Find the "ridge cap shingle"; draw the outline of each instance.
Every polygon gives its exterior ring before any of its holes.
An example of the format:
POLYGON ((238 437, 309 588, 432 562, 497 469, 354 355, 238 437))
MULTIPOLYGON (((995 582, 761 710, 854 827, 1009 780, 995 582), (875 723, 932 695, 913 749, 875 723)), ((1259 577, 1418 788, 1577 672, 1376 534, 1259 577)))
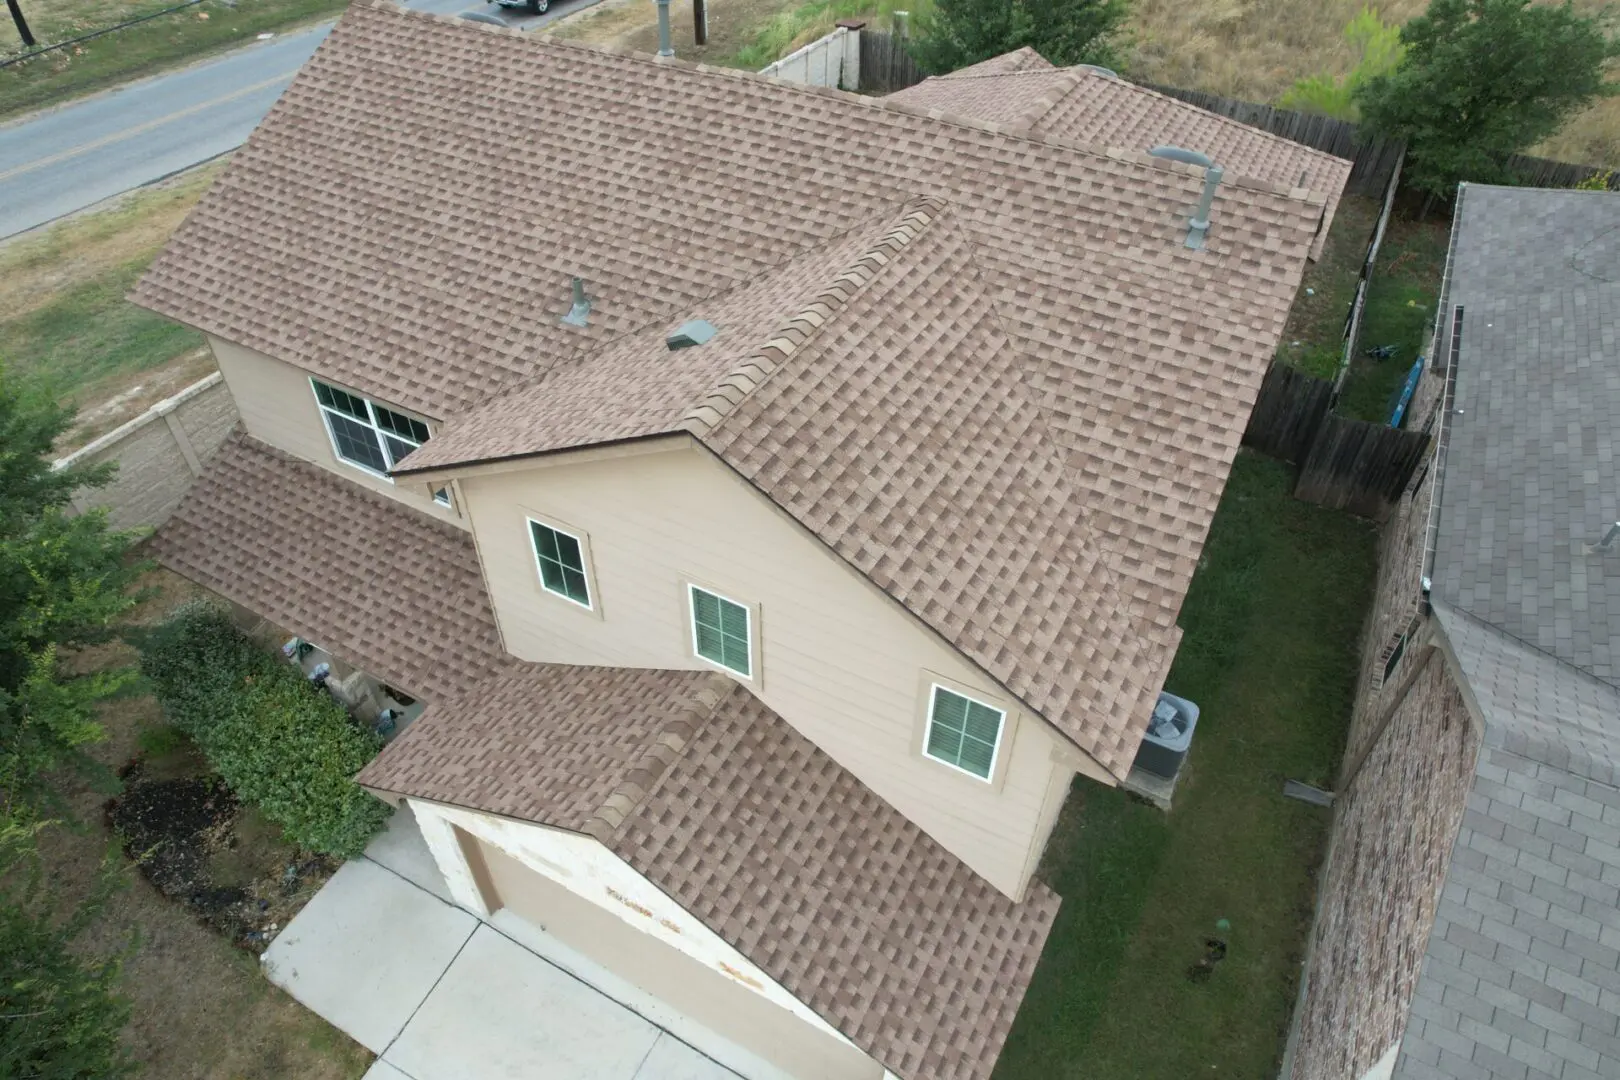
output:
POLYGON ((726 374, 682 416, 679 427, 702 439, 732 415, 740 404, 779 369, 780 365, 813 341, 878 274, 941 215, 947 204, 937 197, 923 196, 909 201, 893 227, 860 254, 797 311, 778 326, 762 346, 726 374))

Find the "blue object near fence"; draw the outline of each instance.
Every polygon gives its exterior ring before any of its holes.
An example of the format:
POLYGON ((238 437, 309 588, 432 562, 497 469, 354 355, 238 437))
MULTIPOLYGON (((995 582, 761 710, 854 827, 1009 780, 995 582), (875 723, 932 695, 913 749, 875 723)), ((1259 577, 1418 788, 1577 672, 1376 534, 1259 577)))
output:
POLYGON ((1421 354, 1414 362, 1410 370, 1393 408, 1389 426, 1393 428, 1400 427, 1403 417, 1421 377, 1425 361, 1421 354))

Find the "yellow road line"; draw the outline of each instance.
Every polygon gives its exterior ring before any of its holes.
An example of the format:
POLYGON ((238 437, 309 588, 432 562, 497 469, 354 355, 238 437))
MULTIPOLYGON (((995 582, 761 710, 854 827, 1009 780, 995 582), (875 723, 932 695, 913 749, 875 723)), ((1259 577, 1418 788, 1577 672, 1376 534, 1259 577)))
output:
POLYGON ((144 134, 162 126, 291 79, 298 69, 297 68, 227 94, 61 152, 28 163, 0 173, 0 182, 71 159, 82 154, 144 134))

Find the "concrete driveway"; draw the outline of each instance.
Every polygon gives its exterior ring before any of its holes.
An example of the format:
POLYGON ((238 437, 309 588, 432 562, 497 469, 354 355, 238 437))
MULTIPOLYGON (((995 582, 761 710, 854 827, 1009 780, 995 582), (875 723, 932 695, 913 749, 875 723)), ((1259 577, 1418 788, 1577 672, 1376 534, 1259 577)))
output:
POLYGON ((737 1075, 520 943, 519 938, 537 932, 503 912, 487 923, 453 905, 409 814, 404 812, 362 858, 347 863, 278 936, 262 959, 268 978, 379 1056, 365 1080, 739 1080, 737 1075))

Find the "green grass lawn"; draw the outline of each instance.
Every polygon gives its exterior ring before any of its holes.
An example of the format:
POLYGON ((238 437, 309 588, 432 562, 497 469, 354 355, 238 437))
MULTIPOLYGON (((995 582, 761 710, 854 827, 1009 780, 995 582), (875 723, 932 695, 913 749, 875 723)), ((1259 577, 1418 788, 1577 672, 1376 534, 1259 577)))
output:
MULTIPOLYGON (((340 14, 349 0, 233 0, 232 4, 211 0, 195 7, 159 17, 83 43, 50 52, 0 70, 0 119, 83 95, 185 63, 199 57, 253 41, 257 34, 340 14)), ((47 14, 30 20, 40 45, 63 41, 144 12, 142 5, 123 4, 102 10, 82 1, 78 3, 46 5, 47 14)), ((24 53, 8 19, 2 19, 9 33, 0 57, 24 53)), ((143 7, 152 10, 171 5, 154 2, 143 7)), ((33 9, 23 0, 25 14, 33 9)))
POLYGON ((1434 213, 1421 223, 1398 209, 1390 221, 1369 288, 1360 341, 1336 409, 1342 416, 1387 423, 1396 395, 1415 359, 1430 347, 1427 332, 1437 304, 1447 250, 1450 221, 1445 213, 1434 213), (1366 349, 1391 344, 1397 348, 1392 358, 1380 361, 1364 356, 1366 349))
POLYGON ((1244 451, 1238 459, 1181 618, 1186 634, 1167 686, 1203 707, 1193 749, 1169 815, 1084 779, 1077 781, 1048 850, 1041 874, 1064 898, 1063 907, 995 1075, 1000 1080, 1183 1080, 1201 1077, 1261 1080, 1276 1075, 1315 899, 1314 875, 1325 846, 1330 811, 1282 798, 1282 786, 1290 778, 1329 788, 1337 768, 1349 721, 1359 631, 1372 590, 1376 566, 1374 528, 1362 520, 1292 500, 1289 468, 1244 451), (1206 982, 1193 982, 1186 974, 1222 917, 1230 921, 1229 954, 1206 982))

